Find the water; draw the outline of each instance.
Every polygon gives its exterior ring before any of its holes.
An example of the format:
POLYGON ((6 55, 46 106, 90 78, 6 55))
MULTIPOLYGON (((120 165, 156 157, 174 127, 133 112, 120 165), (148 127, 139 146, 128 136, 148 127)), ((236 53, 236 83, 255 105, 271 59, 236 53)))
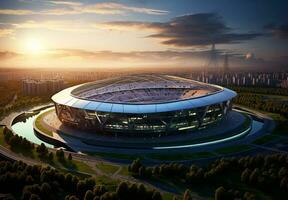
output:
POLYGON ((25 122, 18 122, 12 125, 12 128, 15 133, 21 136, 34 143, 39 145, 42 143, 44 143, 46 146, 51 148, 54 147, 54 146, 48 143, 44 142, 35 136, 33 126, 34 121, 37 117, 39 115, 44 112, 48 110, 49 109, 44 109, 38 114, 31 117, 27 118, 25 122))
POLYGON ((260 121, 253 120, 252 123, 252 128, 249 134, 250 135, 252 135, 258 133, 259 130, 261 130, 264 124, 263 122, 258 122, 260 121))

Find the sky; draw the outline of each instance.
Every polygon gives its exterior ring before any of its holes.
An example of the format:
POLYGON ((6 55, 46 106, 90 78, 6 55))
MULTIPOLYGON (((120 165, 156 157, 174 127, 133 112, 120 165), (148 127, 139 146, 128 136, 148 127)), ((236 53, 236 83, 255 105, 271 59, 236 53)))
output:
POLYGON ((287 67, 288 61, 288 1, 284 0, 158 0, 118 0, 112 1, 76 0, 0 0, 0 67, 33 68, 80 68, 84 67, 91 68, 126 68, 195 67, 202 68, 208 65, 211 57, 211 47, 215 44, 217 58, 214 62, 215 67, 223 65, 224 56, 228 54, 230 67, 255 68, 259 69, 263 68, 287 67))

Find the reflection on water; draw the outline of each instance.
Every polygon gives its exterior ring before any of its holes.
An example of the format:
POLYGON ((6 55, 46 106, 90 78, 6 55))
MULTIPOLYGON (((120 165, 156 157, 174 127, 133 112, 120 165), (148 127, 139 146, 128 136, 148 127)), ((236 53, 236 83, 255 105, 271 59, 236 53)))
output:
POLYGON ((262 130, 262 128, 264 124, 263 122, 258 122, 260 121, 253 120, 252 123, 252 128, 249 134, 251 135, 257 133, 261 128, 262 130))
POLYGON ((53 145, 49 144, 44 142, 35 136, 33 128, 33 123, 37 116, 42 113, 46 111, 47 109, 40 111, 38 114, 30 117, 25 120, 17 122, 16 123, 12 125, 12 128, 15 133, 19 135, 36 144, 37 144, 41 145, 39 144, 43 143, 48 147, 53 147, 53 145))

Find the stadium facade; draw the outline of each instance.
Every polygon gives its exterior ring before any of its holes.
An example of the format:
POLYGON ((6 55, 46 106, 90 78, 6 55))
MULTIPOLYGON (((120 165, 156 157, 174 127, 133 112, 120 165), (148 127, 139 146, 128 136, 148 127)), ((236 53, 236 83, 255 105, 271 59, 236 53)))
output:
POLYGON ((222 120, 232 108, 231 100, 237 95, 234 91, 218 86, 199 82, 179 77, 167 75, 130 75, 132 76, 117 77, 83 84, 65 89, 54 95, 52 99, 55 105, 56 113, 60 121, 64 124, 71 127, 97 133, 124 135, 134 135, 138 136, 149 135, 159 136, 185 132, 195 131, 206 128, 222 120))

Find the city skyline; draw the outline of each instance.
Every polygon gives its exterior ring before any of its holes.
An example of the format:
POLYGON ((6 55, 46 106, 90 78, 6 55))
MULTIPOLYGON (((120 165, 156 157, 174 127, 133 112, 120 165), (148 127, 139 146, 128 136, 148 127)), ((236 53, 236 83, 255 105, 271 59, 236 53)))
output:
POLYGON ((223 66, 225 56, 229 54, 229 63, 231 68, 258 69, 273 69, 287 66, 288 34, 287 29, 287 14, 284 9, 288 5, 284 0, 272 1, 233 1, 221 0, 214 4, 211 0, 199 1, 132 1, 128 0, 122 1, 96 1, 92 0, 78 1, 63 1, 5 0, 0 2, 0 67, 29 68, 132 68, 191 67, 203 68, 208 63, 211 46, 215 44, 219 66, 223 66))

